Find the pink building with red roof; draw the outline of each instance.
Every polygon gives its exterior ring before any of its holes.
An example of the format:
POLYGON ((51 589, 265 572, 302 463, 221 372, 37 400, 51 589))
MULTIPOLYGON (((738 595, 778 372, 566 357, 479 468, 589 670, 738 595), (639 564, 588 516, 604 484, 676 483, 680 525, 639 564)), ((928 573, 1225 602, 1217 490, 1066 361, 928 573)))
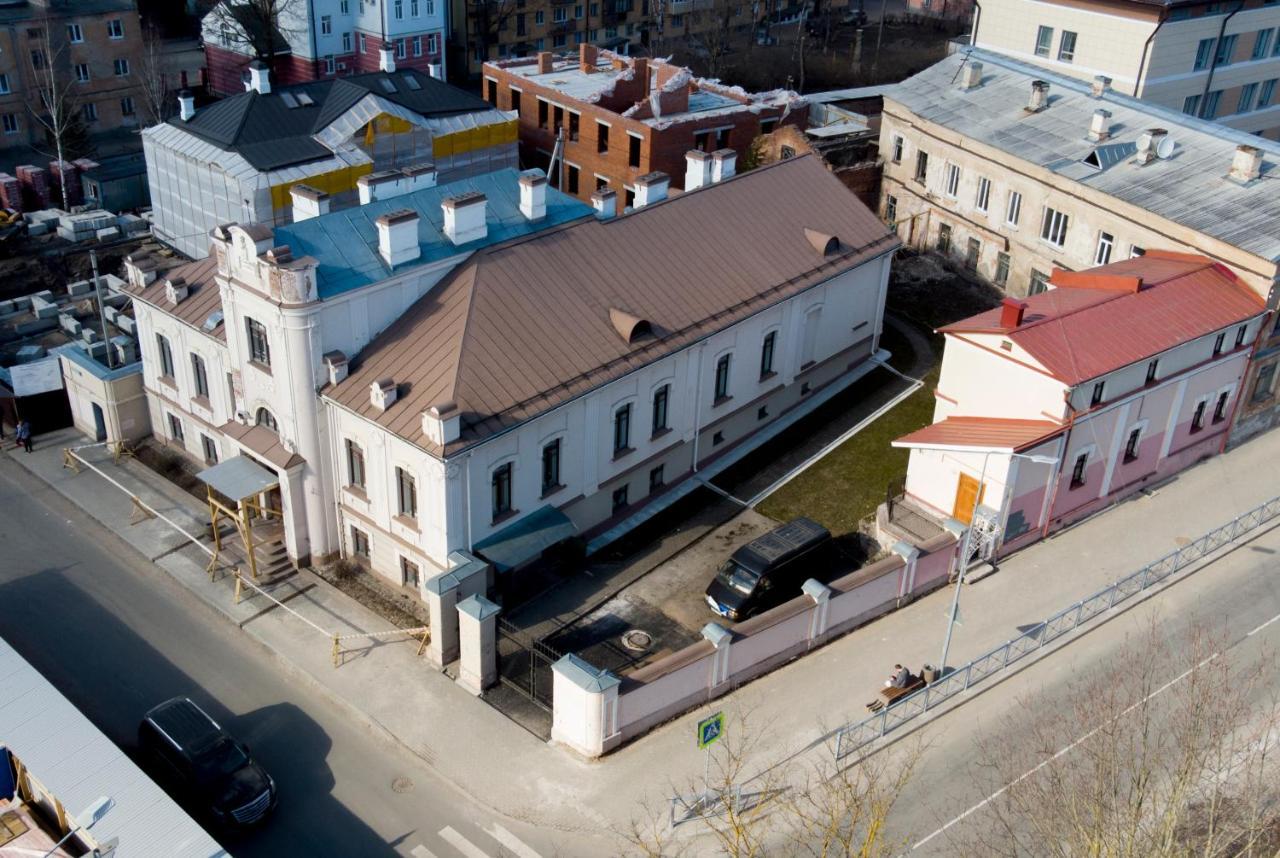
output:
POLYGON ((981 554, 999 557, 1224 449, 1239 392, 1267 312, 1263 301, 1229 269, 1203 256, 1153 250, 1141 257, 1080 272, 1054 271, 1048 291, 1020 300, 1006 298, 1002 306, 941 329, 946 341, 933 424, 893 442, 911 451, 904 501, 935 518, 972 522, 976 505, 981 554))

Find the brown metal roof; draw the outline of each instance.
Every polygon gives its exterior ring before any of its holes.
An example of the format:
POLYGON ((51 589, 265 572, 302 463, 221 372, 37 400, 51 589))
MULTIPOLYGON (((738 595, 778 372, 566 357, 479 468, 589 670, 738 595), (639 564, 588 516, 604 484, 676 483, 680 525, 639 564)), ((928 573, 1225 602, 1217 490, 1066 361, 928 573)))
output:
POLYGON ((1052 421, 968 416, 952 416, 901 437, 892 442, 895 447, 919 447, 968 448, 1014 452, 1019 452, 1034 446, 1064 429, 1064 425, 1052 421))
POLYGON ((264 426, 257 425, 247 426, 233 420, 224 424, 219 428, 222 433, 231 438, 270 464, 286 470, 301 464, 305 461, 301 456, 285 448, 276 432, 264 426))
POLYGON ((813 156, 786 160, 608 221, 586 219, 479 252, 418 302, 356 357, 349 378, 324 393, 333 401, 432 452, 449 454, 615 379, 898 246, 897 238, 813 156), (432 449, 421 429, 421 413, 432 405, 453 401, 462 413, 462 436, 444 451, 432 449), (650 322, 653 335, 628 344, 613 325, 619 311, 650 322), (399 400, 383 412, 370 405, 369 384, 389 376, 399 385, 399 400), (839 246, 826 256, 814 248, 805 228, 838 238, 839 246))
POLYGON ((211 314, 222 309, 218 287, 214 279, 216 272, 216 259, 211 256, 205 259, 159 272, 153 282, 141 290, 128 289, 140 300, 215 338, 225 341, 225 325, 220 322, 209 330, 202 328, 211 314), (166 281, 178 277, 184 278, 189 290, 188 297, 175 306, 169 302, 166 296, 166 281))

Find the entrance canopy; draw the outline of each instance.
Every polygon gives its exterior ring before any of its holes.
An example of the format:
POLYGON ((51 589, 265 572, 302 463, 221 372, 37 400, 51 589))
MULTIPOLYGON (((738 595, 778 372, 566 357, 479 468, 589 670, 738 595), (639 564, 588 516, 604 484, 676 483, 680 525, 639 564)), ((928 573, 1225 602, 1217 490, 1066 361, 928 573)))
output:
POLYGON ((493 564, 499 572, 505 572, 539 556, 544 550, 576 534, 576 528, 566 515, 558 509, 547 505, 474 545, 474 550, 493 564))
POLYGON ((278 485, 279 479, 275 474, 245 456, 234 456, 197 474, 197 478, 222 495, 238 502, 255 496, 278 485))

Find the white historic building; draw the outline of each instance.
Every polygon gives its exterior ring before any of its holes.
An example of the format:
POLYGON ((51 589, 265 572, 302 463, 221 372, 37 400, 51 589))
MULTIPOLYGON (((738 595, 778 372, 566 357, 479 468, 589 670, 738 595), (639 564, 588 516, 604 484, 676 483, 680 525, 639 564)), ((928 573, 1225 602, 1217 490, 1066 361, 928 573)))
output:
MULTIPOLYGON (((803 157, 733 177, 733 153, 719 153, 722 181, 712 184, 701 159, 690 160, 694 190, 668 198, 666 176, 644 176, 635 211, 615 218, 603 191, 596 210, 548 188, 540 172, 507 171, 401 195, 277 228, 228 226, 213 231, 211 259, 157 276, 146 258, 129 260, 129 280, 136 294, 147 393, 157 434, 210 463, 242 454, 276 475, 288 552, 300 564, 342 553, 401 583, 421 583, 450 568, 455 551, 475 552, 502 572, 537 557, 543 549, 575 533, 585 537, 624 527, 700 469, 750 449, 750 443, 862 375, 878 348, 888 271, 897 239, 814 158, 803 157)), ((300 204, 315 203, 302 187, 300 204)))

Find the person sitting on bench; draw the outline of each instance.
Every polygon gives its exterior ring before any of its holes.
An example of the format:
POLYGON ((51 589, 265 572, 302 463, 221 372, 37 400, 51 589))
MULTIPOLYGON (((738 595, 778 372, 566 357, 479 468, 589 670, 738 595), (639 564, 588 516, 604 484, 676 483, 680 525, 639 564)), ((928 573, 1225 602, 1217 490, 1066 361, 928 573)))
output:
POLYGON ((909 670, 901 664, 895 664, 894 668, 894 672, 885 683, 885 686, 891 688, 906 688, 911 682, 913 677, 909 670))

